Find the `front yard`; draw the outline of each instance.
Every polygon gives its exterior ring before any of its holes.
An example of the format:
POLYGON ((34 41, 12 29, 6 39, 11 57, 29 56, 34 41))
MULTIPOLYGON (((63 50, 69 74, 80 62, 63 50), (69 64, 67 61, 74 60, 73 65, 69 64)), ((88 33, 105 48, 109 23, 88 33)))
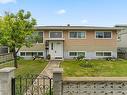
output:
MULTIPOLYGON (((18 75, 23 76, 27 76, 29 74, 39 74, 44 68, 47 64, 49 62, 47 62, 43 60, 24 60, 22 59, 18 61, 18 67, 15 72, 16 76, 20 76, 18 75)), ((9 63, 4 64, 6 63, 0 64, 0 68, 7 67, 12 67, 13 66, 13 62, 9 62, 9 63)))
POLYGON ((88 62, 72 60, 66 60, 61 63, 61 67, 65 68, 64 69, 64 74, 63 74, 64 76, 75 77, 84 77, 82 76, 95 77, 93 76, 98 77, 118 77, 116 76, 121 77, 127 77, 127 60, 115 60, 111 61, 101 60, 89 60, 88 62))

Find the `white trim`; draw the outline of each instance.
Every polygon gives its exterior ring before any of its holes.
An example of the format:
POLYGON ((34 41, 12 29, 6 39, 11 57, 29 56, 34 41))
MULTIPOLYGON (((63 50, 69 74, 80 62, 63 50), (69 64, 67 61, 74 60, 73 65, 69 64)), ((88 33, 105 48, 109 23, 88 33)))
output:
POLYGON ((68 56, 71 57, 78 57, 78 55, 76 56, 70 56, 70 52, 78 52, 76 53, 81 52, 85 52, 85 58, 86 56, 86 51, 68 51, 68 56))
MULTIPOLYGON (((61 32, 62 34, 62 39, 63 37, 63 31, 49 31, 49 38, 51 38, 50 35, 51 32, 61 32)), ((56 39, 58 38, 53 38, 56 39)))
POLYGON ((113 52, 111 51, 96 51, 95 53, 96 57, 112 57, 113 52), (111 56, 103 56, 105 55, 101 56, 97 56, 96 53, 99 52, 103 52, 103 54, 106 52, 111 52, 111 56))
POLYGON ((86 39, 86 33, 88 32, 84 31, 69 31, 68 34, 68 39, 74 39, 79 40, 86 39), (84 32, 85 33, 85 37, 83 38, 70 38, 70 32, 84 32))
POLYGON ((95 33, 95 39, 112 39, 112 31, 95 31, 94 35, 95 33), (111 32, 111 38, 96 38, 96 32, 111 32))
POLYGON ((31 56, 26 56, 26 52, 37 52, 38 55, 38 52, 43 52, 43 56, 40 57, 44 57, 44 51, 19 51, 19 56, 24 57, 33 57, 31 56), (25 56, 21 56, 21 52, 25 52, 25 56))

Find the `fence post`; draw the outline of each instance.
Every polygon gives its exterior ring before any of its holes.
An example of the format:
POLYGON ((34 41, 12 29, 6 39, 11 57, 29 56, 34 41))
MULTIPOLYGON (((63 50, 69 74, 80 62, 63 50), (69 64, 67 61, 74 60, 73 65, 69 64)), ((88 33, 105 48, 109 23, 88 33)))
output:
POLYGON ((53 95, 62 95, 62 76, 63 68, 54 68, 53 71, 53 95))
POLYGON ((15 67, 5 67, 7 68, 0 69, 0 95, 11 95, 12 91, 11 90, 11 81, 13 77, 14 79, 14 73, 15 67))

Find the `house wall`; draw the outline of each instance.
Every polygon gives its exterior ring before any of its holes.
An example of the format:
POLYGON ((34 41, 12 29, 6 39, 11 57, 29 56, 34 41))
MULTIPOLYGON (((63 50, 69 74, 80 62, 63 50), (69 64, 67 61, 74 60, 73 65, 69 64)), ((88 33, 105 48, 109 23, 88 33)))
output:
MULTIPOLYGON (((95 36, 95 30, 75 30, 78 31, 86 31, 86 38, 84 39, 69 39, 69 31, 74 31, 72 30, 65 30, 67 31, 63 31, 63 37, 65 38, 64 43, 64 58, 72 58, 70 57, 69 56, 69 51, 85 51, 86 53, 86 58, 93 59, 93 58, 97 58, 96 55, 96 51, 111 51, 112 53, 112 57, 117 57, 117 33, 114 29, 114 31, 112 31, 112 38, 110 39, 96 39, 95 36)), ((47 30, 40 30, 44 32, 44 43, 42 43, 34 44, 33 47, 27 48, 28 47, 23 47, 19 50, 22 51, 43 51, 44 53, 44 58, 45 56, 45 44, 44 44, 46 40, 46 38, 49 38, 49 32, 51 31, 47 30)), ((62 31, 60 30, 52 30, 55 31, 62 31)), ((101 31, 103 31, 102 29, 101 31)))
POLYGON ((113 57, 117 57, 117 45, 116 38, 117 40, 117 35, 116 31, 112 31, 112 39, 96 39, 95 36, 95 30, 87 30, 86 33, 86 39, 69 39, 68 34, 69 31, 64 31, 64 35, 65 39, 64 44, 64 56, 65 58, 69 58, 68 50, 69 51, 86 51, 86 58, 87 58, 91 59, 96 58, 96 51, 112 51, 112 55, 113 57))

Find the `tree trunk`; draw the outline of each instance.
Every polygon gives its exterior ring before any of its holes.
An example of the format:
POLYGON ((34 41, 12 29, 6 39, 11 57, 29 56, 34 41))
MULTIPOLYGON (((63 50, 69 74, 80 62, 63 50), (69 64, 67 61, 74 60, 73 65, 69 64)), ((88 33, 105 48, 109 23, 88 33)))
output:
POLYGON ((17 56, 16 49, 14 47, 13 51, 14 63, 14 67, 18 68, 17 60, 17 56))

